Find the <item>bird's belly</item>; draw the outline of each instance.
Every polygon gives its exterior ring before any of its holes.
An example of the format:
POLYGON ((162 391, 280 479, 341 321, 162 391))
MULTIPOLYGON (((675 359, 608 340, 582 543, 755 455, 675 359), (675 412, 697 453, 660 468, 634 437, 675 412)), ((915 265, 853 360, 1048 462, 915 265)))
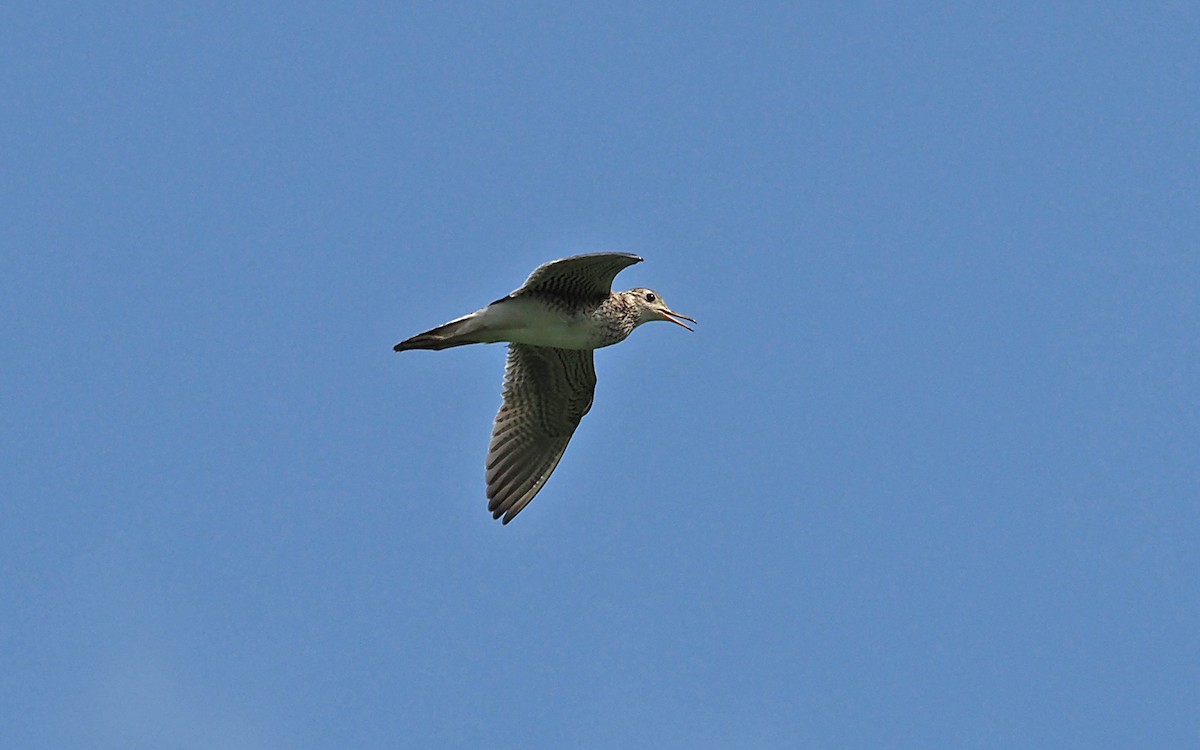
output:
POLYGON ((481 311, 483 323, 481 340, 492 342, 513 342, 536 346, 570 349, 593 349, 597 347, 596 330, 591 318, 585 315, 572 315, 567 312, 560 312, 531 300, 510 298, 494 303, 481 311))
POLYGON ((570 325, 557 328, 545 328, 536 330, 522 329, 514 329, 504 340, 528 345, 569 349, 592 349, 596 348, 592 338, 587 332, 583 332, 573 329, 570 325))

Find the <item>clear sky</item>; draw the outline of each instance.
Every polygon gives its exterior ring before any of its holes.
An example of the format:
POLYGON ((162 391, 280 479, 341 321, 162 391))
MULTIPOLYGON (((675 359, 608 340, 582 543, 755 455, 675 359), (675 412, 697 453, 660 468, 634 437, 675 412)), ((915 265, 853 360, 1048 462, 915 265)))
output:
POLYGON ((0 746, 7 748, 1053 748, 1197 747, 1200 737, 1200 13, 1197 3, 827 3, 816 4, 68 3, 13 2, 0 9, 0 411, 0 746), (644 256, 616 285, 651 287, 699 323, 696 333, 656 323, 598 354, 596 403, 542 494, 507 528, 486 513, 483 462, 504 368, 502 345, 394 354, 393 343, 502 297, 547 259, 607 249, 644 256))

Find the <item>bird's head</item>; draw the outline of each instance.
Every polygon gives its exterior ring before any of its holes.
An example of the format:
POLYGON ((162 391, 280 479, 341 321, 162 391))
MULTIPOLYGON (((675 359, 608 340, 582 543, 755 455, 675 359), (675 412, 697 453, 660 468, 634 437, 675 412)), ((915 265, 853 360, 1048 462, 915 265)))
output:
POLYGON ((682 321, 697 322, 692 318, 672 311, 657 293, 652 290, 644 288, 636 288, 624 293, 625 297, 630 300, 638 314, 637 324, 660 320, 672 322, 689 330, 694 330, 682 321))

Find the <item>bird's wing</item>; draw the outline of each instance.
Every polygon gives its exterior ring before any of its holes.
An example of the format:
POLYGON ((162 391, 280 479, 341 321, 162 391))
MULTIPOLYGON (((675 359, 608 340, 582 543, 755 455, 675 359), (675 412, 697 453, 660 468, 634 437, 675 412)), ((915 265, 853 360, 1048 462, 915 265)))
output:
POLYGON ((488 452, 486 473, 488 506, 495 519, 503 516, 503 524, 511 521, 538 493, 556 467, 581 419, 591 407, 596 380, 592 351, 539 347, 513 343, 509 345, 504 384, 503 403, 496 417, 488 452))
POLYGON ((569 297, 583 297, 606 296, 610 293, 614 278, 624 268, 642 261, 639 256, 625 253, 596 253, 569 257, 548 262, 536 268, 523 285, 514 294, 529 291, 549 293, 569 297))

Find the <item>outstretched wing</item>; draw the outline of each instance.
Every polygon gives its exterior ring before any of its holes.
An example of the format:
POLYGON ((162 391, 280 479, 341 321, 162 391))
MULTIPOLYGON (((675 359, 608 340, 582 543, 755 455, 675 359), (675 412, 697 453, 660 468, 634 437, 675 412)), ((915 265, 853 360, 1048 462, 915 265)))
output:
POLYGON ((596 381, 592 351, 538 347, 514 343, 509 345, 504 384, 503 403, 496 417, 487 458, 487 485, 488 509, 506 525, 536 496, 559 462, 579 422, 591 407, 596 381))
POLYGON ((536 268, 516 294, 528 291, 554 294, 559 296, 584 298, 609 295, 615 276, 624 268, 642 261, 642 257, 625 253, 596 253, 569 257, 548 262, 536 268))

